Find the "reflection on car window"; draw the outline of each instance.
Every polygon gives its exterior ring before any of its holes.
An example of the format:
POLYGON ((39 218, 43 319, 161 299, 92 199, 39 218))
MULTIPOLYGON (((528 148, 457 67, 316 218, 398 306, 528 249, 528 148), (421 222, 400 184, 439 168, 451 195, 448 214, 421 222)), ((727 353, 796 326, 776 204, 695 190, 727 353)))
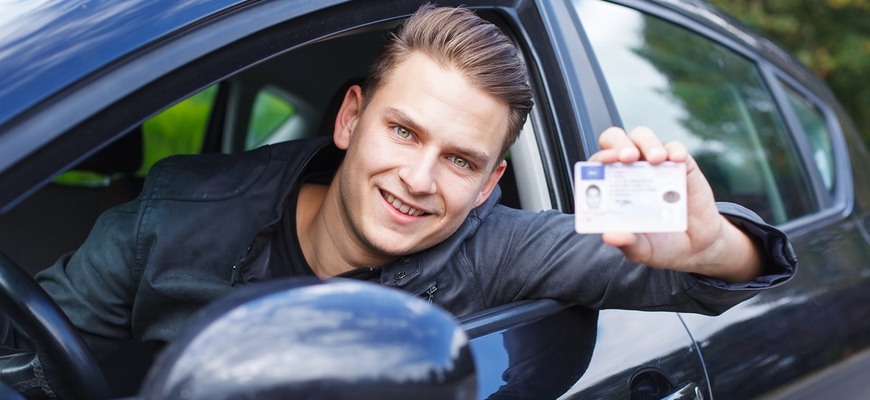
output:
POLYGON ((717 200, 734 202, 749 207, 772 223, 781 223, 809 213, 814 209, 813 197, 780 113, 756 66, 747 59, 712 41, 665 21, 622 6, 596 1, 576 0, 575 4, 625 127, 650 126, 665 141, 678 140, 687 145, 713 187, 717 200))
POLYGON ((265 87, 257 93, 253 106, 251 119, 248 134, 246 138, 245 149, 251 149, 269 143, 280 141, 285 138, 276 138, 276 136, 281 136, 282 127, 286 127, 287 123, 295 114, 295 107, 275 88, 265 87))
POLYGON ((825 186, 829 191, 833 191, 834 175, 834 168, 833 153, 830 134, 823 115, 820 109, 807 98, 800 94, 792 88, 786 86, 786 92, 792 107, 811 146, 812 156, 816 166, 820 173, 823 182, 825 186))

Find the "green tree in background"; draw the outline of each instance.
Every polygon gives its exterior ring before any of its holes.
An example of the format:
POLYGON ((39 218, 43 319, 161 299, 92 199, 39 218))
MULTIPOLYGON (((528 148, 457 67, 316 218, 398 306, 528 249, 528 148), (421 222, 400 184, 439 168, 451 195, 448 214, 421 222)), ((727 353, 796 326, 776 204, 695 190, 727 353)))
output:
POLYGON ((828 83, 855 122, 866 143, 870 144, 870 67, 870 0, 707 0, 713 5, 762 33, 790 52, 828 83))

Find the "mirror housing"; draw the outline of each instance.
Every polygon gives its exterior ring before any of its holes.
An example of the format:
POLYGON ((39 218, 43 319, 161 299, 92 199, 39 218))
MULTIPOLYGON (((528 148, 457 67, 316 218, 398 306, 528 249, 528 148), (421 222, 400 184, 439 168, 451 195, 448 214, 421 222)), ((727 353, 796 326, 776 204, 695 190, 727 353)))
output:
POLYGON ((389 399, 475 399, 477 386, 474 364, 465 333, 447 312, 405 292, 367 282, 338 279, 322 281, 311 278, 294 278, 276 280, 241 289, 205 307, 164 351, 151 369, 142 387, 141 396, 147 399, 287 399, 355 399, 366 398, 389 399))

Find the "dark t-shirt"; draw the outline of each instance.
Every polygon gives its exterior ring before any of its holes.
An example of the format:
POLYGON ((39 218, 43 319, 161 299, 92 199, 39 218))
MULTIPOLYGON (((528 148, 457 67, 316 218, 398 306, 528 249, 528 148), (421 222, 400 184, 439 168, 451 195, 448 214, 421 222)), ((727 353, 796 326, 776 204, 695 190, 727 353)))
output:
MULTIPOLYGON (((286 208, 281 221, 272 238, 272 252, 270 262, 274 265, 280 265, 285 267, 279 269, 283 271, 288 271, 291 276, 316 276, 305 259, 298 237, 296 226, 296 209, 301 185, 297 185, 288 196, 286 208)), ((370 268, 361 268, 346 272, 337 276, 338 277, 374 281, 378 281, 380 274, 380 269, 370 268)), ((300 182, 328 185, 332 174, 316 173, 309 173, 300 182)))
POLYGON ((296 276, 301 275, 314 276, 315 274, 306 261, 303 254, 296 230, 296 219, 295 204, 297 203, 299 194, 299 187, 295 187, 288 198, 288 203, 284 206, 288 208, 283 214, 282 219, 272 238, 273 243, 272 247, 272 253, 270 258, 272 263, 287 266, 279 269, 288 271, 292 275, 296 276))

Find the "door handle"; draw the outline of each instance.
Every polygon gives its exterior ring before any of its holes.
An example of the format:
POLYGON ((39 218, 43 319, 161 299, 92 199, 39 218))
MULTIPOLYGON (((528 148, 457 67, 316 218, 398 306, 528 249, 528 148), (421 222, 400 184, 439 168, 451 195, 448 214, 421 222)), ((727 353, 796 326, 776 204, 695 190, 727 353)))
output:
POLYGON ((630 400, 653 400, 657 399, 664 400, 703 400, 704 396, 699 386, 694 382, 683 383, 678 387, 665 377, 664 373, 660 370, 655 368, 649 368, 636 373, 632 378, 630 384, 630 400))

